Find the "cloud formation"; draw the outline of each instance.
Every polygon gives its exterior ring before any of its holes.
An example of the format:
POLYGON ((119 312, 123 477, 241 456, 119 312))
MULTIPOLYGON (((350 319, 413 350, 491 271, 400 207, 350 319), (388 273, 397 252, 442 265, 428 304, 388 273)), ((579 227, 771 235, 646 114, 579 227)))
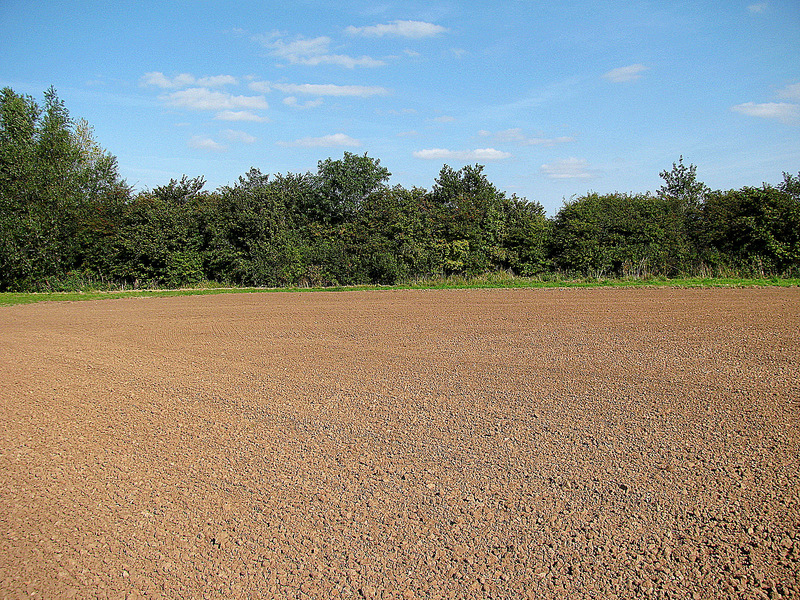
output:
POLYGON ((284 104, 291 107, 296 108, 306 109, 313 108, 323 105, 323 100, 320 98, 313 100, 306 101, 301 103, 295 96, 287 96, 283 101, 284 104))
POLYGON ((522 128, 511 128, 493 134, 488 131, 480 131, 479 135, 486 137, 491 137, 499 143, 508 143, 523 146, 538 146, 551 147, 560 144, 574 141, 574 137, 564 136, 555 138, 529 137, 524 134, 522 128))
POLYGON ((268 108, 268 104, 263 96, 235 96, 226 92, 213 91, 203 87, 190 88, 158 97, 163 101, 171 106, 193 110, 201 110, 222 111, 240 109, 258 110, 268 108))
POLYGON ((782 102, 758 103, 748 102, 731 107, 732 111, 749 116, 763 118, 776 119, 785 123, 795 123, 800 117, 800 105, 782 102))
POLYGON ((398 116, 411 115, 417 114, 417 110, 412 108, 403 108, 401 109, 392 109, 388 110, 380 114, 386 114, 394 116, 398 116))
POLYGON ((189 147, 206 151, 219 152, 226 151, 227 147, 217 142, 212 139, 199 136, 193 136, 189 141, 189 147))
POLYGON ((561 159, 551 163, 541 165, 540 172, 552 179, 587 179, 593 177, 593 172, 589 169, 588 160, 571 157, 566 159, 561 159))
POLYGON ((645 65, 639 64, 635 64, 613 69, 603 74, 603 78, 616 83, 626 82, 636 80, 640 78, 642 73, 649 69, 645 65))
MULTIPOLYGON (((334 96, 343 97, 347 96, 360 97, 366 97, 378 95, 385 95, 389 94, 389 90, 385 88, 376 86, 344 85, 328 84, 270 84, 271 87, 285 93, 294 94, 301 94, 321 96, 334 96)), ((254 89, 252 83, 250 89, 254 89)), ((260 82, 254 82, 255 85, 260 82)))
POLYGON ((371 37, 396 36, 410 38, 420 38, 433 36, 449 31, 445 27, 421 21, 401 20, 395 20, 390 23, 371 26, 359 27, 350 26, 346 28, 346 32, 351 35, 357 35, 371 37))
POLYGON ((473 160, 484 161, 502 160, 512 157, 510 153, 497 150, 493 148, 488 148, 460 151, 455 151, 447 149, 435 148, 430 149, 425 149, 413 152, 413 156, 420 159, 429 160, 460 160, 469 161, 473 160))
POLYGON ((230 121, 243 121, 258 122, 266 122, 270 121, 266 117, 262 117, 250 111, 243 111, 223 110, 213 117, 217 120, 230 121))
POLYGON ((778 90, 777 95, 779 98, 800 100, 800 83, 796 83, 788 85, 784 88, 778 90))
POLYGON ((190 74, 186 73, 179 74, 171 78, 166 77, 162 72, 148 72, 140 78, 140 84, 144 86, 150 85, 159 87, 163 89, 174 89, 191 86, 210 87, 220 87, 226 85, 234 85, 239 82, 235 77, 227 75, 197 78, 190 74))
POLYGON ((257 138, 243 131, 227 129, 221 132, 222 137, 228 141, 233 142, 237 142, 247 144, 252 144, 257 141, 257 138))
POLYGON ((753 3, 755 4, 748 5, 748 10, 752 13, 760 13, 765 11, 768 7, 768 3, 766 2, 753 3))
POLYGON ((274 40, 269 37, 258 38, 261 43, 269 49, 272 55, 286 60, 292 64, 315 66, 326 64, 342 66, 346 68, 365 67, 376 67, 386 65, 384 61, 374 59, 368 56, 362 56, 357 58, 346 55, 331 54, 329 48, 332 40, 324 35, 316 38, 307 39, 300 37, 292 41, 285 41, 279 38, 274 40))
POLYGON ((277 142, 277 145, 284 147, 312 148, 323 147, 338 147, 342 146, 351 147, 357 147, 361 145, 360 141, 342 133, 338 133, 319 137, 307 137, 296 140, 290 142, 282 141, 277 142))

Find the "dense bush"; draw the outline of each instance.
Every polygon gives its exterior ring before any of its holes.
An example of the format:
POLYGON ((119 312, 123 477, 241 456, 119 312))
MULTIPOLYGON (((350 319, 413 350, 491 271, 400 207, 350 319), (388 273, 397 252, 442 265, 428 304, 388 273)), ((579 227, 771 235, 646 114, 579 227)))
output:
POLYGON ((698 249, 705 262, 716 272, 733 272, 759 276, 770 275, 797 275, 800 270, 800 196, 798 192, 800 173, 796 179, 785 173, 783 184, 777 188, 767 185, 762 187, 711 193, 704 204, 699 225, 698 249))
POLYGON ((684 167, 682 161, 669 172, 661 172, 666 184, 657 195, 589 194, 566 203, 554 218, 550 254, 556 267, 564 272, 595 277, 632 277, 692 275, 795 276, 800 268, 800 179, 784 173, 784 181, 778 188, 764 184, 762 188, 746 188, 724 192, 711 190, 695 180, 695 166, 684 167))
POLYGON ((645 277, 653 275, 675 276, 680 269, 682 256, 685 252, 679 218, 663 198, 647 194, 641 195, 614 194, 606 195, 591 194, 566 204, 559 212, 554 221, 551 251, 557 267, 565 271, 600 277, 645 277))
POLYGON ((318 286, 368 283, 389 284, 420 279, 501 273, 545 277, 555 272, 594 277, 636 277, 690 275, 800 275, 800 178, 785 174, 781 185, 713 192, 697 180, 695 165, 683 165, 683 159, 661 174, 665 184, 654 194, 590 194, 567 201, 551 220, 540 204, 504 194, 489 182, 480 165, 441 169, 430 190, 387 186, 390 173, 376 158, 345 152, 343 158, 320 160, 316 173, 266 175, 254 167, 232 185, 206 192, 203 177, 183 178, 135 195, 118 174, 116 159, 96 144, 86 121, 74 122, 52 88, 45 93, 44 107, 6 87, 0 94, 0 290, 47 290, 123 286, 181 286, 205 280, 252 286, 318 286))
POLYGON ((123 207, 111 239, 112 260, 109 268, 110 274, 115 280, 136 286, 164 285, 170 287, 178 287, 204 279, 202 256, 203 240, 200 227, 199 210, 206 196, 201 191, 204 184, 202 178, 190 179, 183 177, 181 181, 172 180, 169 184, 138 194, 123 207))

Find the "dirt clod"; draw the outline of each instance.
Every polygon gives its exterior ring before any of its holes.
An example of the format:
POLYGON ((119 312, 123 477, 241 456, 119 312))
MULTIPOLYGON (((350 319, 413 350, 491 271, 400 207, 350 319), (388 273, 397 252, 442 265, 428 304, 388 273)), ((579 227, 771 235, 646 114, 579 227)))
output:
POLYGON ((800 289, 493 290, 242 294, 41 304, 0 308, 0 597, 84 598, 792 598, 800 594, 800 289))

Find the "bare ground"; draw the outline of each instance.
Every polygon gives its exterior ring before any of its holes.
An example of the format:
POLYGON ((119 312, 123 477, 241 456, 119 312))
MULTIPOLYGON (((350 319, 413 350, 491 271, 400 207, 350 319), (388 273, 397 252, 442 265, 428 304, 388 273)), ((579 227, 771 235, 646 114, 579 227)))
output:
POLYGON ((395 291, 299 294, 279 293, 39 304, 0 309, 0 598, 525 598, 788 598, 800 596, 800 289, 395 291))

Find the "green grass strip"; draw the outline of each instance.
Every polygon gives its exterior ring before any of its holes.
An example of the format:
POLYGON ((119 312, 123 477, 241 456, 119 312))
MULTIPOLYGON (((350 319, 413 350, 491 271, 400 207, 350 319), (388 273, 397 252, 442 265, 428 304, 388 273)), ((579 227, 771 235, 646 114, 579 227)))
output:
POLYGON ((692 278, 670 279, 662 278, 640 279, 574 279, 517 277, 502 273, 473 277, 462 277, 458 276, 436 279, 429 279, 389 286, 368 285, 300 288, 255 288, 247 287, 225 288, 210 284, 206 286, 188 289, 162 290, 133 290, 19 293, 0 293, 0 307, 41 302, 66 302, 143 297, 167 297, 235 293, 302 292, 332 292, 373 290, 432 289, 567 288, 641 288, 664 287, 691 288, 799 287, 800 278, 770 278, 758 279, 736 278, 692 278))

